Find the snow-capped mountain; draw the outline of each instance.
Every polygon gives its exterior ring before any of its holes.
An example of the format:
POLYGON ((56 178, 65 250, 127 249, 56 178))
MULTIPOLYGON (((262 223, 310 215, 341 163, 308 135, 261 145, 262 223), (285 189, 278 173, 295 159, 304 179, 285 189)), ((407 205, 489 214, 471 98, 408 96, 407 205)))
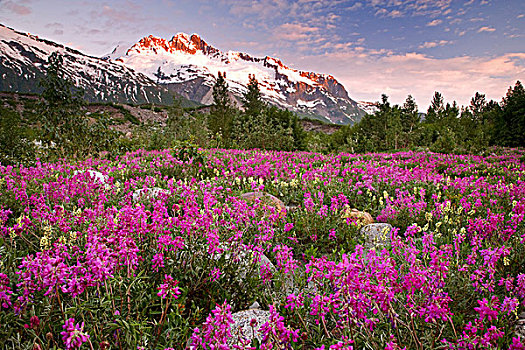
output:
POLYGON ((249 74, 254 74, 259 82, 263 97, 268 103, 294 111, 301 115, 316 117, 337 124, 350 124, 359 120, 365 113, 356 102, 349 98, 347 91, 333 76, 292 69, 278 59, 270 57, 255 57, 245 53, 232 51, 224 52, 208 44, 196 34, 190 35, 179 33, 169 40, 148 36, 127 49, 123 44, 103 58, 92 57, 60 44, 29 34, 18 32, 0 24, 0 91, 40 92, 39 80, 44 76, 47 61, 52 52, 58 51, 64 58, 64 70, 67 77, 84 90, 87 101, 106 102, 171 104, 173 92, 191 100, 206 104, 212 103, 212 89, 219 71, 225 72, 232 95, 238 102, 246 89, 249 74))
POLYGON ((298 70, 287 67, 280 59, 269 57, 254 57, 245 53, 233 51, 224 52, 208 44, 197 34, 190 35, 183 33, 178 33, 169 40, 152 36, 145 37, 128 49, 124 55, 116 57, 115 53, 108 55, 109 60, 143 73, 160 84, 164 84, 171 90, 189 99, 206 104, 212 103, 212 89, 219 71, 226 72, 226 78, 231 92, 239 100, 246 88, 250 74, 255 74, 263 97, 268 103, 297 112, 303 115, 319 116, 333 123, 340 124, 350 124, 359 120, 365 113, 348 95, 347 91, 333 76, 298 70))
POLYGON ((359 108, 362 110, 367 114, 373 114, 379 111, 378 104, 378 102, 372 102, 362 101, 358 101, 357 103, 359 108))
POLYGON ((0 24, 0 91, 33 92, 40 92, 39 80, 45 75, 45 67, 48 57, 57 50, 63 57, 65 74, 75 85, 84 89, 86 99, 90 101, 105 102, 136 103, 172 103, 172 94, 164 86, 160 86, 142 73, 138 73, 126 66, 86 55, 80 52, 48 40, 41 39, 34 35, 21 33, 0 24))

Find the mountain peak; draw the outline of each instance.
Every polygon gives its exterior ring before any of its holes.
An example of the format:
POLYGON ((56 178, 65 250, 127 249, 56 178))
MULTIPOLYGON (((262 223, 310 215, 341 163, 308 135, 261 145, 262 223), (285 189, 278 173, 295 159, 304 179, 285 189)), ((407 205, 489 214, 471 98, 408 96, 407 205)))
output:
POLYGON ((184 41, 189 42, 191 37, 186 33, 182 32, 178 32, 180 33, 176 33, 172 38, 171 41, 175 41, 180 40, 184 41))
POLYGON ((206 43, 198 34, 187 35, 187 33, 179 32, 172 37, 168 42, 168 40, 151 35, 145 37, 140 40, 127 51, 126 55, 133 53, 152 53, 156 54, 181 52, 190 54, 194 54, 200 51, 204 54, 213 54, 220 51, 206 43))
POLYGON ((131 52, 142 53, 152 51, 156 53, 160 50, 169 51, 169 46, 167 40, 162 38, 159 38, 153 35, 149 35, 141 39, 129 49, 126 53, 127 56, 131 52))

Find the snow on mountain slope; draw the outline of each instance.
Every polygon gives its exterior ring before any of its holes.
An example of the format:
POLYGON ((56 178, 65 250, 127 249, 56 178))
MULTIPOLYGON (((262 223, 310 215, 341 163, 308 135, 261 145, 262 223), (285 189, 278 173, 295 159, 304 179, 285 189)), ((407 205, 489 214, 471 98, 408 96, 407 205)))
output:
POLYGON ((379 108, 377 107, 378 103, 376 102, 359 101, 358 104, 359 108, 368 114, 373 114, 378 111, 379 111, 379 108))
POLYGON ((142 73, 137 73, 128 67, 97 58, 85 55, 80 52, 48 40, 41 39, 34 35, 21 33, 0 24, 0 90, 5 91, 30 92, 40 92, 39 80, 45 75, 45 68, 48 58, 53 52, 57 51, 63 56, 65 76, 73 81, 75 85, 84 89, 86 99, 91 101, 132 103, 163 102, 169 103, 173 100, 167 88, 161 87, 142 73))
POLYGON ((169 89, 178 93, 189 99, 208 104, 212 102, 211 91, 218 72, 225 72, 231 93, 238 98, 245 92, 250 74, 254 74, 259 82, 262 96, 270 104, 295 111, 302 115, 319 116, 333 123, 340 124, 350 124, 359 120, 365 114, 350 97, 345 89, 333 76, 297 70, 287 67, 278 59, 271 57, 254 57, 245 53, 233 51, 223 52, 208 44, 197 34, 190 35, 183 33, 178 33, 169 40, 152 36, 144 37, 123 55, 112 60, 143 73, 158 83, 167 85, 169 89))

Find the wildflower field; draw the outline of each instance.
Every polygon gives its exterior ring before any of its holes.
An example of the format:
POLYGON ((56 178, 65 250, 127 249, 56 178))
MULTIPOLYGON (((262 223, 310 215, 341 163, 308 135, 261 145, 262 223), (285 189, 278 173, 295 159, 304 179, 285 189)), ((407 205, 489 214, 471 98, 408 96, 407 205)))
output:
POLYGON ((525 340, 516 328, 519 316, 525 309, 525 153, 517 150, 496 151, 487 157, 418 153, 321 155, 313 153, 218 150, 187 148, 151 152, 139 151, 114 159, 93 159, 72 163, 37 164, 32 167, 0 167, 0 349, 8 349, 259 349, 469 349, 500 348, 525 349, 525 340), (378 223, 387 223, 380 239, 372 242, 363 229, 365 211, 378 223), (235 325, 236 313, 252 314, 241 328, 235 325), (270 194, 282 201, 282 205, 261 193, 270 194))

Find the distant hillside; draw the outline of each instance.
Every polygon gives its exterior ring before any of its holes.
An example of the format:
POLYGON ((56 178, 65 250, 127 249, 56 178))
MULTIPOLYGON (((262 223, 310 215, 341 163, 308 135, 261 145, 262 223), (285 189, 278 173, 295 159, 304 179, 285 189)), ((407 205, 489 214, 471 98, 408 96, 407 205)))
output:
POLYGON ((142 73, 138 73, 126 66, 83 54, 80 52, 48 40, 44 40, 32 35, 21 33, 0 24, 0 77, 0 91, 26 92, 37 93, 41 92, 39 82, 45 73, 45 68, 48 58, 53 52, 57 51, 64 57, 64 70, 67 78, 71 79, 75 85, 83 89, 85 93, 84 99, 93 102, 114 102, 140 104, 144 103, 167 104, 172 104, 174 94, 164 87, 157 84, 142 73))

